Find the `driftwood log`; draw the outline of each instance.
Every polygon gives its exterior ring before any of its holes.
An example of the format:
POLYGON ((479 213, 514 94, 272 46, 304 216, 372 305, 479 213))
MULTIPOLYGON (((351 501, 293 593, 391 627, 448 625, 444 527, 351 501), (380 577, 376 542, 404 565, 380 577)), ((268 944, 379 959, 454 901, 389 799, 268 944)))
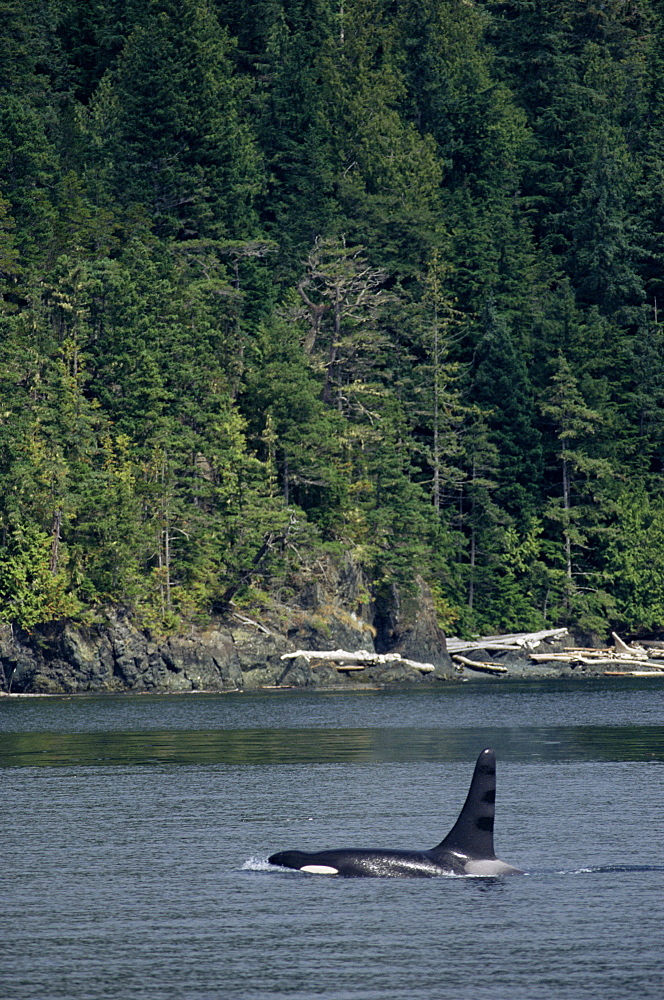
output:
POLYGON ((531 633, 522 633, 495 635, 479 637, 469 640, 463 640, 456 637, 449 637, 446 641, 447 649, 450 654, 467 652, 473 650, 515 651, 521 649, 530 649, 534 648, 546 639, 562 639, 569 634, 567 628, 559 628, 531 633))
POLYGON ((659 665, 646 659, 639 659, 618 654, 611 655, 605 651, 597 651, 597 655, 593 655, 591 651, 543 654, 530 654, 531 659, 537 662, 558 662, 577 663, 582 665, 603 666, 615 666, 619 664, 628 664, 633 667, 649 667, 654 670, 664 670, 664 664, 659 665))
POLYGON ((325 650, 299 650, 281 655, 282 660, 293 659, 303 656, 308 662, 312 660, 329 661, 340 671, 363 669, 368 666, 398 662, 424 673, 429 673, 435 671, 435 665, 407 659, 396 653, 379 654, 375 652, 361 649, 355 652, 338 649, 333 651, 325 650))
POLYGON ((566 627, 527 633, 516 633, 482 636, 469 640, 452 637, 447 638, 446 642, 448 652, 461 669, 466 668, 476 671, 492 674, 508 674, 508 668, 492 661, 471 659, 461 654, 473 651, 500 652, 515 652, 531 650, 547 639, 560 640, 569 635, 566 627))
POLYGON ((604 673, 609 676, 630 675, 643 677, 643 667, 647 675, 664 672, 664 663, 661 656, 662 650, 645 648, 639 644, 628 645, 613 631, 614 647, 601 649, 582 647, 566 647, 563 652, 539 653, 530 652, 530 658, 536 662, 552 661, 598 667, 605 667, 604 673), (612 669, 620 666, 632 668, 621 670, 612 669))
POLYGON ((492 662, 480 661, 476 661, 459 654, 452 654, 452 660, 462 665, 476 671, 494 674, 504 674, 508 673, 508 668, 502 665, 499 665, 492 662))

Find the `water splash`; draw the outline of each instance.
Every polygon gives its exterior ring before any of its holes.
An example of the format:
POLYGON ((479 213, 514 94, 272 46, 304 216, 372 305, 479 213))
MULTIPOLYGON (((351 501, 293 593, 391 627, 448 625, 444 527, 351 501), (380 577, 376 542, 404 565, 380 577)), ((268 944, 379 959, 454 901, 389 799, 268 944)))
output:
POLYGON ((269 863, 266 857, 251 856, 241 865, 241 870, 246 871, 274 871, 276 867, 269 863))

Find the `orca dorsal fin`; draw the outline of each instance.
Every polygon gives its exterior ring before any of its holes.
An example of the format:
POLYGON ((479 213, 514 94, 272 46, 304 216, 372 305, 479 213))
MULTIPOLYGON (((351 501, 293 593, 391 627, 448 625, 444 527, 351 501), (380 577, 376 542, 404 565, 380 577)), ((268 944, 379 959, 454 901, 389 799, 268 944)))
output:
POLYGON ((466 800, 455 824, 442 842, 430 852, 434 857, 438 854, 443 855, 448 852, 458 853, 472 858, 495 859, 493 836, 495 808, 496 778, 496 756, 492 749, 487 748, 481 752, 476 763, 473 776, 466 800))

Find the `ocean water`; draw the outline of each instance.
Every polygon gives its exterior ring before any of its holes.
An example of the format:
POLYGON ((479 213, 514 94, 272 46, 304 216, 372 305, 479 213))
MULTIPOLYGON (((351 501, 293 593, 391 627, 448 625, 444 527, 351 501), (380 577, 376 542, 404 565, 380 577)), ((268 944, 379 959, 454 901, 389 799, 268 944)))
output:
POLYGON ((604 682, 441 686, 407 691, 339 693, 275 692, 248 695, 132 696, 0 699, 0 801, 3 860, 0 870, 0 996, 5 1000, 256 1000, 279 997, 342 1000, 637 1000, 664 996, 664 709, 664 682, 618 679, 604 682), (496 853, 528 874, 503 878, 351 879, 282 871, 266 865, 268 854, 285 848, 319 849, 343 846, 419 849, 434 846, 451 827, 465 798, 477 753, 492 745, 498 754, 496 853))

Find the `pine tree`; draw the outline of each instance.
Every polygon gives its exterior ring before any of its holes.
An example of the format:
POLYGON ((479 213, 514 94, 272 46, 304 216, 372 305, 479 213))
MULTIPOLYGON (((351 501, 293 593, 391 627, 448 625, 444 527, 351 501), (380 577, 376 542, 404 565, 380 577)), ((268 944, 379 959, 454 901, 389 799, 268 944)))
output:
POLYGON ((345 421, 338 411, 324 404, 321 393, 321 377, 310 364, 305 345, 308 335, 287 318, 276 315, 261 325, 251 345, 243 391, 238 403, 247 416, 249 440, 272 469, 287 505, 300 507, 320 529, 325 537, 333 537, 348 499, 348 487, 344 466, 344 453, 341 443, 346 430, 345 421))
POLYGON ((461 425, 468 408, 463 399, 463 367, 454 357, 455 342, 460 339, 464 316, 456 307, 456 301, 450 288, 451 266, 439 247, 432 251, 422 285, 420 302, 405 302, 392 322, 399 336, 395 376, 401 398, 407 402, 407 408, 412 417, 412 435, 421 454, 419 461, 423 470, 422 481, 429 485, 433 506, 438 516, 448 517, 448 508, 457 504, 463 476, 460 466, 462 452, 461 425))
POLYGON ((490 4, 496 14, 492 33, 501 51, 501 70, 521 95, 536 142, 527 170, 524 193, 534 211, 536 236, 554 259, 575 281, 584 300, 609 313, 638 304, 643 294, 637 267, 642 237, 631 218, 634 208, 633 191, 639 180, 639 165, 633 153, 643 144, 647 85, 644 70, 652 48, 655 29, 649 4, 625 4, 612 0, 604 4, 580 4, 573 0, 560 0, 543 6, 524 0, 490 4))
POLYGON ((353 242, 373 248, 377 262, 391 271, 412 276, 428 253, 436 230, 442 172, 431 137, 422 134, 400 114, 399 105, 406 93, 396 48, 397 32, 389 15, 389 5, 380 0, 348 0, 340 7, 337 33, 327 38, 321 57, 321 72, 328 113, 336 194, 344 219, 339 228, 353 242))
POLYGON ((614 529, 605 535, 603 549, 603 570, 607 588, 614 594, 619 625, 626 630, 659 630, 664 613, 664 590, 660 568, 661 553, 664 549, 664 512, 660 495, 651 495, 642 486, 630 486, 622 491, 616 503, 614 529))
POLYGON ((294 279, 301 260, 316 236, 336 230, 340 213, 334 190, 336 165, 331 140, 331 116, 335 107, 325 89, 322 64, 325 47, 337 31, 337 7, 328 0, 267 0, 259 5, 233 13, 225 3, 221 16, 231 21, 231 31, 239 30, 240 58, 251 65, 254 84, 252 96, 256 132, 267 167, 266 187, 260 204, 262 226, 282 247, 282 269, 289 268, 294 279))
POLYGON ((627 426, 621 435, 621 457, 629 462, 634 475, 644 479, 657 492, 661 486, 661 477, 664 470, 664 332, 656 316, 646 318, 629 343, 625 360, 625 369, 630 375, 630 380, 620 397, 619 403, 627 426))
POLYGON ((19 262, 22 267, 45 266, 52 251, 56 213, 51 194, 54 187, 58 168, 57 154, 47 135, 45 118, 33 107, 27 98, 0 92, 0 192, 15 226, 14 246, 20 253, 19 262))
POLYGON ((253 204, 262 184, 261 162, 242 110, 242 87, 234 77, 231 59, 232 43, 218 23, 207 0, 186 0, 182 3, 151 3, 148 14, 132 31, 114 69, 107 72, 95 96, 93 129, 99 146, 99 162, 118 201, 126 207, 144 206, 159 234, 180 240, 201 237, 246 237, 254 234, 256 226, 253 204))
POLYGON ((482 608, 490 597, 495 583, 495 573, 503 541, 501 528, 510 520, 493 499, 498 483, 499 453, 489 434, 486 415, 477 407, 469 416, 465 427, 463 440, 467 470, 467 479, 464 485, 464 513, 462 526, 468 535, 467 570, 467 604, 471 617, 478 602, 482 608))
MULTIPOLYGON (((601 415, 587 405, 579 390, 577 381, 567 360, 561 352, 555 364, 549 398, 540 404, 541 412, 552 422, 558 443, 559 486, 545 508, 546 516, 561 527, 564 573, 564 587, 563 602, 568 611, 576 607, 577 614, 583 609, 584 599, 579 600, 582 590, 591 595, 597 592, 586 554, 591 536, 598 532, 606 515, 606 496, 602 497, 602 480, 608 480, 612 472, 610 464, 604 459, 593 455, 588 443, 601 421, 601 415)), ((604 601, 604 596, 600 591, 599 599, 604 601)))
POLYGON ((537 503, 542 475, 542 448, 529 375, 523 358, 517 351, 503 319, 492 300, 487 299, 482 318, 482 338, 478 344, 476 364, 472 376, 472 399, 486 411, 492 440, 498 451, 499 461, 498 488, 495 495, 497 503, 516 518, 533 511, 537 503))
POLYGON ((297 288, 309 321, 309 333, 305 342, 306 353, 317 357, 325 372, 323 400, 347 415, 366 406, 361 397, 366 393, 366 378, 378 368, 385 345, 377 320, 389 299, 384 287, 388 276, 384 271, 371 265, 364 254, 364 247, 347 245, 345 238, 318 238, 306 260, 305 273, 297 288))
POLYGON ((34 524, 25 526, 17 523, 5 535, 0 551, 0 597, 2 621, 19 627, 29 632, 34 626, 72 616, 80 610, 80 604, 67 590, 67 581, 64 572, 51 569, 51 538, 34 524))

